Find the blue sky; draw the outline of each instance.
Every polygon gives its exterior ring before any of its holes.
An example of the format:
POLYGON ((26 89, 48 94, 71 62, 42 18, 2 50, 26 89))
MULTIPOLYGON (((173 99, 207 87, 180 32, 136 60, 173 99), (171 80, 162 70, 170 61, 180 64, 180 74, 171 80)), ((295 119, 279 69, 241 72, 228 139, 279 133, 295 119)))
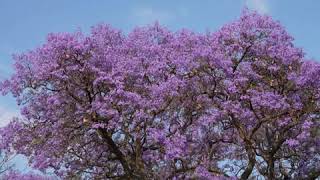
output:
MULTIPOLYGON (((201 0, 197 1, 185 0, 163 0, 159 1, 145 0, 100 1, 96 0, 55 0, 51 1, 45 0, 30 0, 26 1, 20 0, 0 0, 0 80, 10 76, 12 72, 12 62, 11 55, 32 49, 40 45, 45 42, 46 35, 51 32, 72 32, 79 29, 85 32, 89 32, 91 26, 103 22, 120 29, 125 32, 129 32, 134 27, 149 24, 158 21, 163 25, 173 30, 177 30, 181 28, 187 28, 198 32, 213 31, 238 17, 245 5, 262 13, 268 14, 283 24, 295 39, 295 44, 305 50, 307 57, 320 60, 320 47, 318 44, 320 41, 320 1, 312 0, 241 0, 201 0)), ((13 98, 9 96, 4 97, 0 97, 0 126, 4 125, 10 117, 18 114, 18 109, 13 98)))

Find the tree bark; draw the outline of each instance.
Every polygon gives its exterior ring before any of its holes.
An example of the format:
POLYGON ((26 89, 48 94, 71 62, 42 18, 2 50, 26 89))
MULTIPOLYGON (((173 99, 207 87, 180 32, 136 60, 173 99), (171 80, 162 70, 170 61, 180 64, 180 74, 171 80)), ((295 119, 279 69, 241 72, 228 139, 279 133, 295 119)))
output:
POLYGON ((272 155, 270 158, 269 156, 268 163, 268 179, 272 180, 275 179, 274 164, 274 159, 272 155))
POLYGON ((251 146, 247 144, 246 143, 245 147, 249 161, 248 159, 248 163, 247 166, 245 170, 241 175, 241 178, 239 179, 244 180, 248 179, 252 172, 256 162, 255 155, 255 154, 251 146))
POLYGON ((117 158, 120 162, 124 170, 126 178, 129 179, 144 179, 144 177, 139 177, 136 175, 135 174, 133 168, 131 167, 130 166, 125 157, 125 156, 119 149, 115 143, 105 130, 101 128, 100 127, 97 131, 106 142, 108 146, 109 147, 111 152, 115 154, 117 158))

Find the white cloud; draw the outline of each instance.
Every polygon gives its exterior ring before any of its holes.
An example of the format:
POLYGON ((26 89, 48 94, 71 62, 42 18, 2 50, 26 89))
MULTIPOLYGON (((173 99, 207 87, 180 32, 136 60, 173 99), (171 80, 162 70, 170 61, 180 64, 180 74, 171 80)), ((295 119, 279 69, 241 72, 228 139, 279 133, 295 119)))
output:
POLYGON ((248 8, 258 11, 260 13, 265 14, 269 12, 270 11, 268 3, 268 0, 246 0, 246 4, 248 7, 248 8))
POLYGON ((14 110, 4 107, 0 106, 0 127, 4 127, 6 125, 11 121, 13 117, 19 117, 19 112, 18 110, 14 110))
POLYGON ((133 15, 129 18, 133 21, 141 25, 149 24, 158 21, 162 23, 167 23, 175 19, 175 15, 170 13, 170 12, 158 10, 155 9, 150 7, 141 7, 133 9, 132 14, 133 15))

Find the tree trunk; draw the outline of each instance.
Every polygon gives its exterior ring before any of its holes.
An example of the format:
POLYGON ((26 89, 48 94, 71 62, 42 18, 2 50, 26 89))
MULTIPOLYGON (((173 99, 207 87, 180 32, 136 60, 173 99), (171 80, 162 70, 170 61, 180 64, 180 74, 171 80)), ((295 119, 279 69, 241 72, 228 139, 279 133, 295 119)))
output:
POLYGON ((130 166, 125 156, 119 149, 115 143, 105 130, 99 127, 98 132, 101 136, 106 142, 108 146, 108 147, 111 151, 111 152, 115 154, 117 158, 120 162, 123 168, 125 173, 126 179, 141 179, 141 180, 145 179, 145 177, 141 177, 134 172, 134 168, 130 166))
POLYGON ((248 179, 252 172, 256 162, 255 155, 255 154, 253 150, 250 146, 250 145, 246 144, 248 145, 245 146, 248 158, 248 162, 247 166, 245 170, 241 175, 241 180, 245 180, 248 179))
POLYGON ((275 179, 274 164, 274 159, 272 155, 270 158, 269 156, 268 163, 268 179, 271 180, 275 179))

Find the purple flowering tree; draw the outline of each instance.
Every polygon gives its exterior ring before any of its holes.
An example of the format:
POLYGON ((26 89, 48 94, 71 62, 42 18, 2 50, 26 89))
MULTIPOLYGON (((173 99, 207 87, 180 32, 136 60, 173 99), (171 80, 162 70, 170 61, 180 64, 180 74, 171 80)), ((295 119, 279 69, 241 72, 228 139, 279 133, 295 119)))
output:
POLYGON ((52 180, 55 178, 51 177, 47 177, 43 175, 36 174, 31 172, 27 173, 24 174, 17 171, 11 170, 7 172, 1 177, 1 179, 8 180, 52 180))
POLYGON ((127 35, 106 25, 99 25, 93 28, 90 35, 79 33, 66 33, 50 34, 46 43, 37 49, 15 56, 15 72, 11 78, 1 83, 1 89, 4 94, 12 93, 21 107, 22 118, 14 120, 6 127, 1 130, 0 148, 27 156, 32 167, 44 171, 49 170, 63 178, 130 179, 219 179, 238 178, 243 179, 263 177, 270 179, 316 179, 320 174, 320 134, 319 130, 320 90, 320 64, 305 59, 302 50, 293 46, 293 39, 280 24, 269 17, 252 12, 245 11, 240 18, 213 33, 200 34, 186 30, 172 32, 156 24, 152 26, 137 28, 127 35))

